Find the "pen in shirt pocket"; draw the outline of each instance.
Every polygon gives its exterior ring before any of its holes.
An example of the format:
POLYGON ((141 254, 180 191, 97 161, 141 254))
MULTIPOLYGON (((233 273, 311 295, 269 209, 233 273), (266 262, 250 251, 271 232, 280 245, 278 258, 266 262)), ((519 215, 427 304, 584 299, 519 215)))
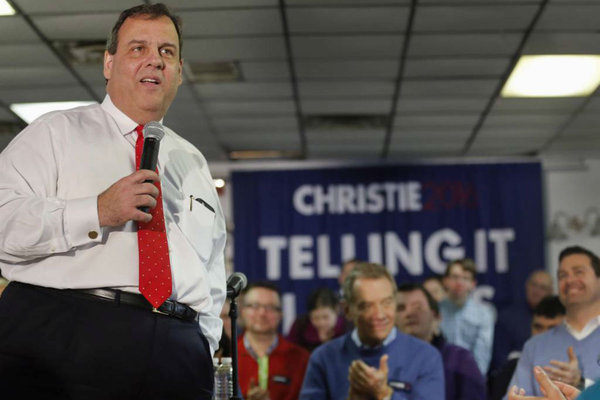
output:
POLYGON ((194 210, 193 209, 194 200, 202 205, 212 212, 215 213, 215 209, 209 204, 207 202, 200 198, 194 198, 193 194, 189 196, 190 202, 190 211, 194 210))

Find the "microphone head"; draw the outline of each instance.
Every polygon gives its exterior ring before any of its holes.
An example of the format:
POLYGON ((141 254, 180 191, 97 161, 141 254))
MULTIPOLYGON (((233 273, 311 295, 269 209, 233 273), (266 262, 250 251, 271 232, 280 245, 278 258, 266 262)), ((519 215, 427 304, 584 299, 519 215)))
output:
POLYGON ((144 125, 143 131, 144 139, 151 138, 160 141, 163 137, 165 133, 163 125, 156 121, 151 121, 144 125))
POLYGON ((244 273, 238 272, 234 272, 230 277, 228 280, 228 283, 233 283, 237 281, 241 291, 242 290, 245 289, 247 285, 247 278, 244 273))

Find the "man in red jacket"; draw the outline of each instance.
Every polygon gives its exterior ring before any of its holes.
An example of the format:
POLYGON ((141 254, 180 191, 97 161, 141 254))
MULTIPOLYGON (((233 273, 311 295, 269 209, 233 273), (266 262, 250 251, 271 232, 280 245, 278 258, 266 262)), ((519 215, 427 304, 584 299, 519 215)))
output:
POLYGON ((280 295, 276 287, 270 283, 263 282, 249 285, 245 292, 241 315, 245 329, 244 334, 238 339, 239 367, 239 382, 244 398, 248 400, 294 400, 298 398, 309 356, 306 350, 286 340, 278 332, 278 327, 282 319, 280 295))

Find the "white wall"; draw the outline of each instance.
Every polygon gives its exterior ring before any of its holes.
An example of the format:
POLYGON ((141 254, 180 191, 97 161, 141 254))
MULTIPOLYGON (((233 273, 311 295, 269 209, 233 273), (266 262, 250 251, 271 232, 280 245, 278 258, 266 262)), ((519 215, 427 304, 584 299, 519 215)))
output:
POLYGON ((595 222, 600 229, 600 159, 589 159, 581 162, 579 166, 558 168, 549 167, 545 168, 544 179, 545 199, 545 210, 546 232, 550 228, 553 221, 558 222, 561 229, 568 237, 563 240, 557 240, 547 239, 546 266, 554 276, 558 265, 558 254, 564 248, 570 245, 581 245, 600 255, 600 236, 589 235, 595 222))

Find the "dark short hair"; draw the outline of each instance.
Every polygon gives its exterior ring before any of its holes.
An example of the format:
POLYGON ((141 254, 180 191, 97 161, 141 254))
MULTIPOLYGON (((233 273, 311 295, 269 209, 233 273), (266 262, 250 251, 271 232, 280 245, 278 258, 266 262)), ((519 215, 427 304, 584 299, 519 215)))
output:
POLYGON ((550 319, 559 316, 565 315, 566 311, 564 306, 560 301, 558 296, 555 295, 551 296, 547 296, 542 299, 534 309, 533 312, 534 315, 542 316, 550 319))
POLYGON ((384 278, 388 280, 392 285, 394 296, 397 290, 397 286, 395 280, 387 269, 381 265, 373 263, 359 262, 353 270, 347 276, 343 283, 343 292, 344 300, 348 306, 354 303, 354 284, 357 279, 365 278, 368 279, 375 279, 384 278))
POLYGON ((404 283, 398 286, 398 293, 407 293, 415 291, 421 291, 424 295, 430 308, 436 316, 439 315, 439 307, 437 301, 433 297, 421 284, 411 283, 404 283))
POLYGON ((464 271, 471 273, 473 279, 476 279, 476 274, 477 274, 475 262, 469 258, 465 258, 461 259, 451 260, 447 265, 447 267, 444 276, 445 277, 449 276, 451 267, 457 264, 461 266, 464 271))
POLYGON ((323 287, 313 290, 309 295, 307 302, 307 309, 309 312, 321 307, 327 307, 336 310, 339 303, 339 300, 337 294, 329 288, 323 287))
POLYGON ((272 291, 276 293, 277 294, 280 301, 281 303, 281 294, 278 288, 274 283, 267 281, 258 281, 250 283, 249 283, 247 287, 241 292, 245 295, 246 294, 253 289, 260 288, 272 291))
POLYGON ((583 247, 579 246, 571 246, 562 250, 559 255, 559 264, 567 256, 579 254, 588 256, 590 260, 592 268, 593 268, 596 276, 600 278, 600 258, 596 254, 589 250, 583 247))
POLYGON ((167 6, 161 3, 157 3, 155 4, 144 4, 132 7, 122 12, 112 29, 106 44, 106 49, 109 54, 113 55, 116 53, 118 45, 118 34, 121 27, 127 18, 131 18, 141 16, 151 19, 155 19, 164 16, 168 17, 173 23, 177 33, 179 45, 179 59, 181 59, 182 52, 181 19, 177 16, 171 13, 167 6))

